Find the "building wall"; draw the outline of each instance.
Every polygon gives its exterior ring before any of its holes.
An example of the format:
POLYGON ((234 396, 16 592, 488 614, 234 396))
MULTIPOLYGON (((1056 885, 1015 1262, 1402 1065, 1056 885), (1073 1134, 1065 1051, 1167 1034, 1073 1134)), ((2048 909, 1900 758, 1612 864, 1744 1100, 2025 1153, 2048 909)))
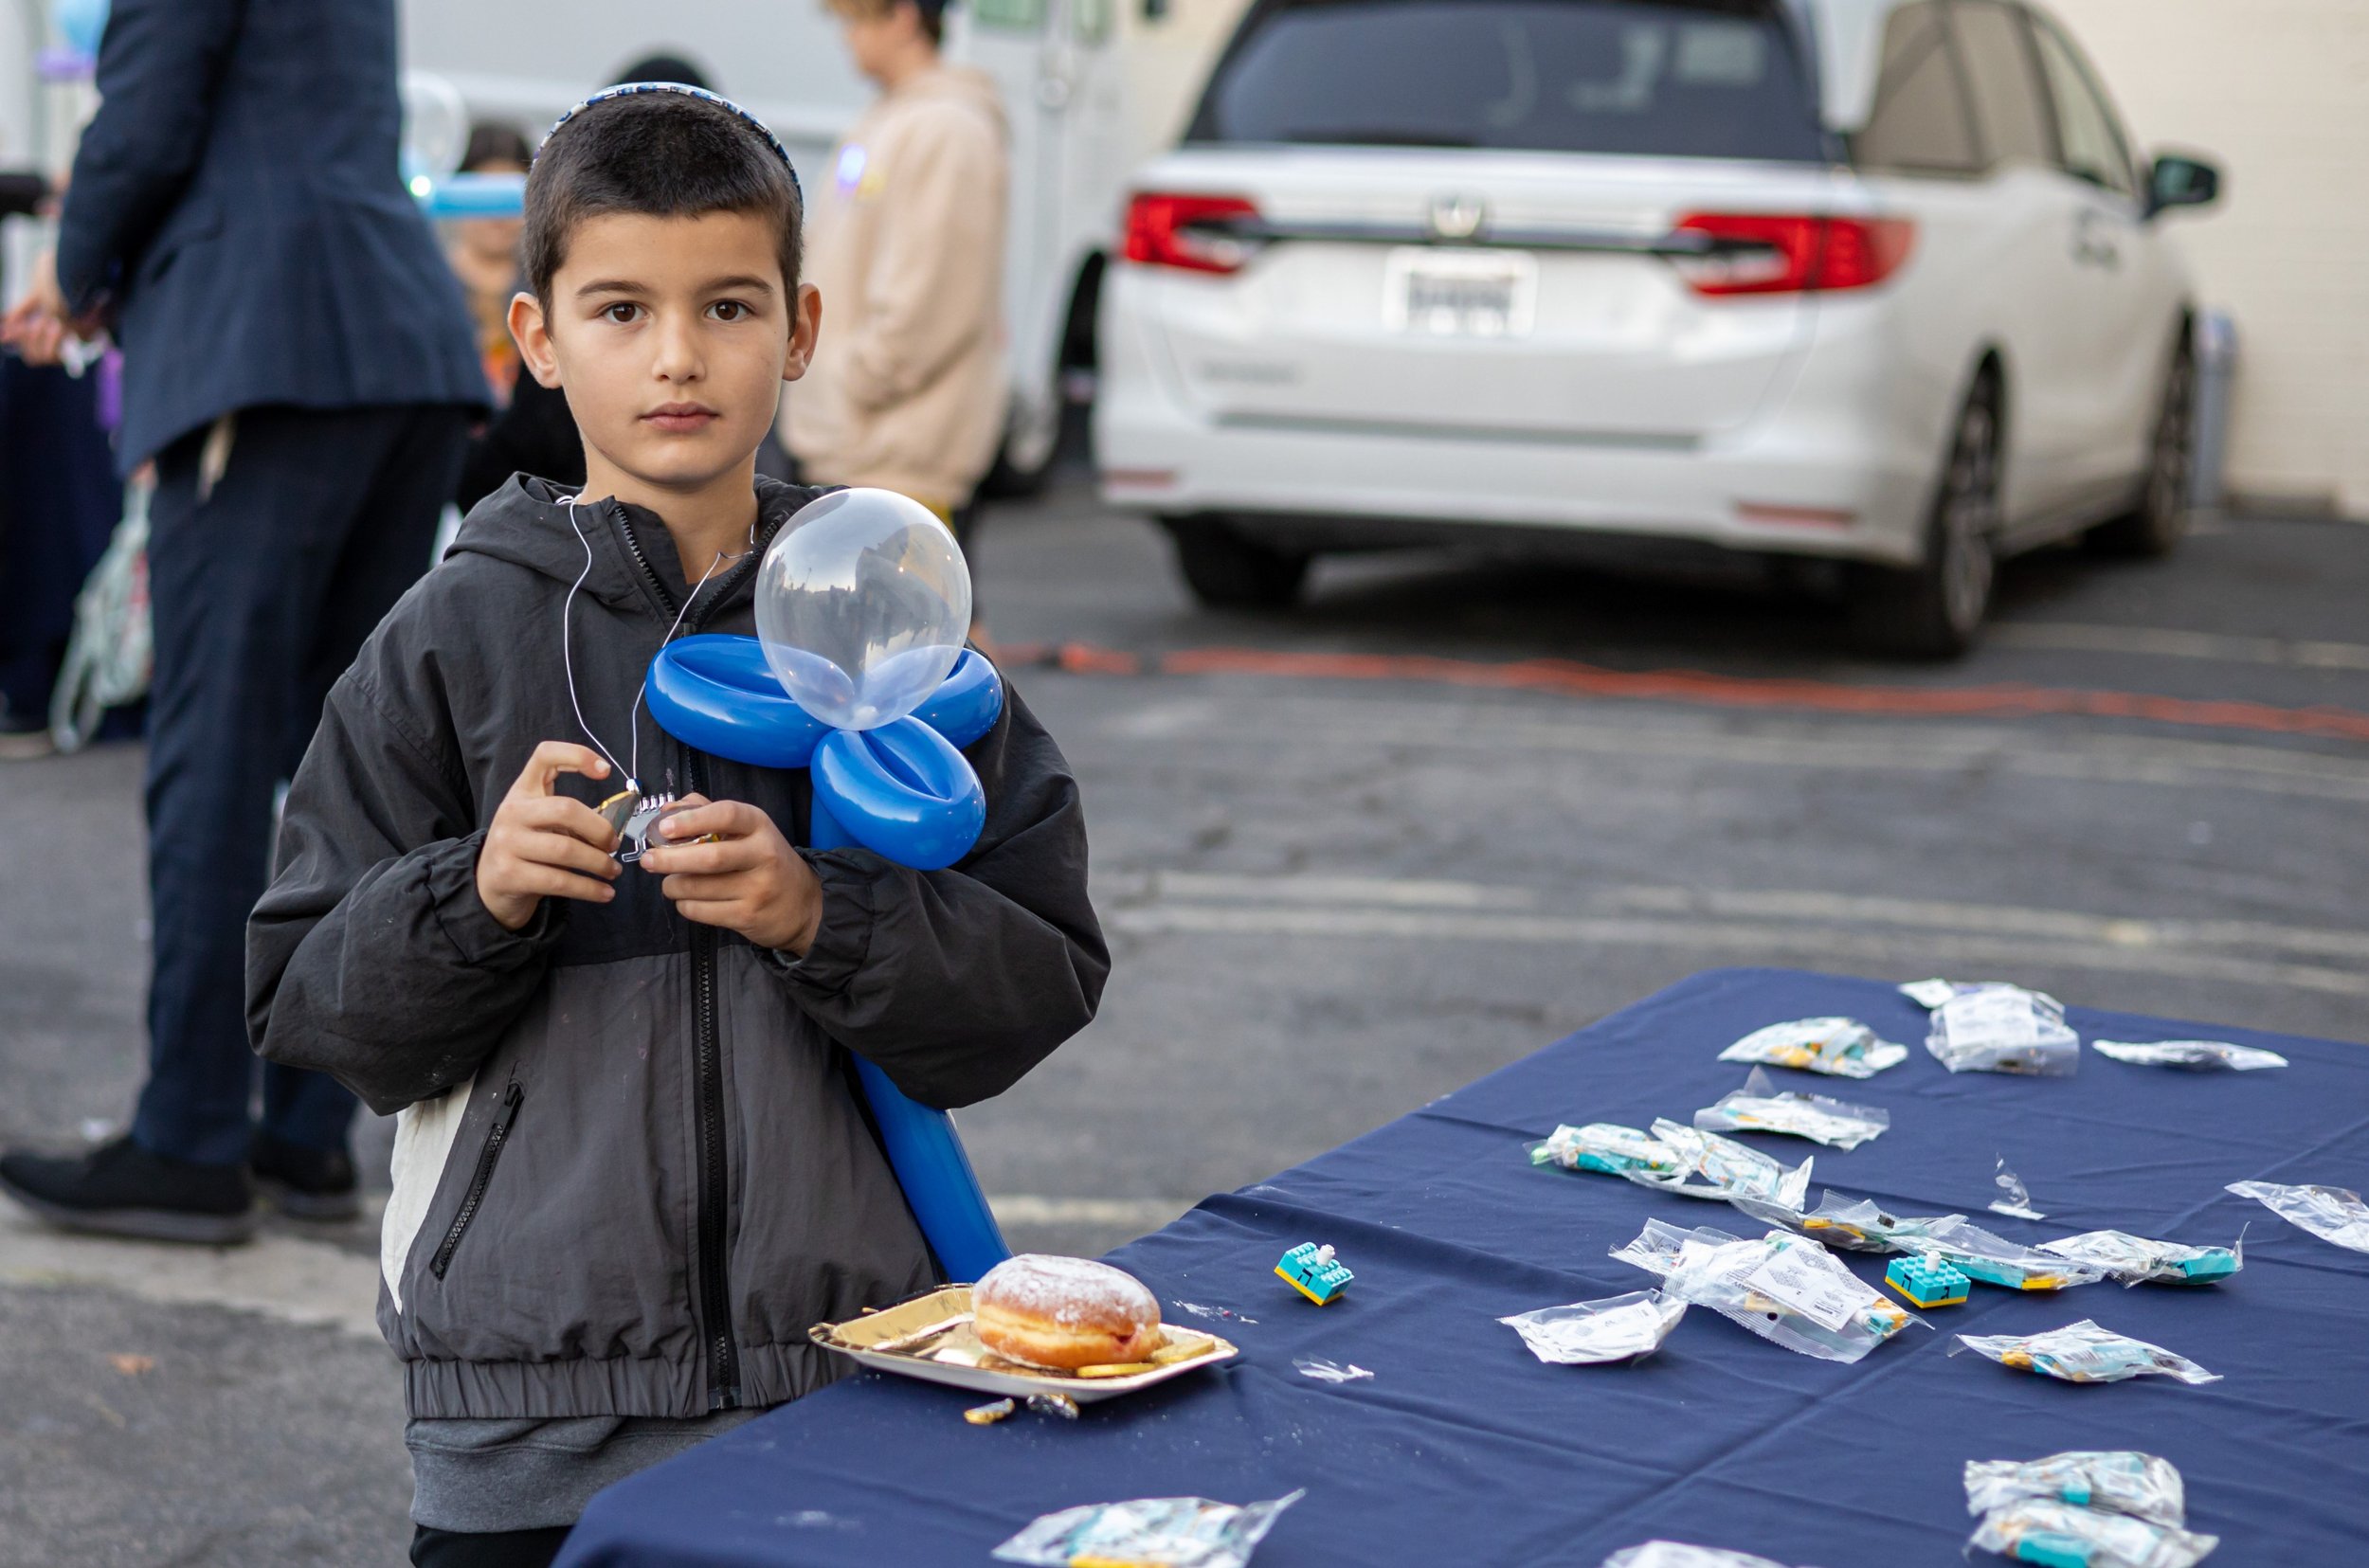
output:
POLYGON ((2197 273, 2202 302, 2230 312, 2237 326, 2240 357, 2227 481, 2236 495, 2335 508, 2369 519, 2369 284, 2362 258, 2369 253, 2369 2, 2339 0, 2049 0, 2052 8, 2089 50, 2143 149, 2189 150, 2213 157, 2224 173, 2221 204, 2198 213, 2171 215, 2197 273))

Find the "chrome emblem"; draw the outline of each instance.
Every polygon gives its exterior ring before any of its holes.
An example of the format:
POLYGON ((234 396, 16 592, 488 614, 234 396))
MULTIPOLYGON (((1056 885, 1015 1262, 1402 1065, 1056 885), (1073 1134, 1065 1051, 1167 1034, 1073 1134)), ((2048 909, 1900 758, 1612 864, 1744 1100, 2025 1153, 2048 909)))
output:
POLYGON ((1429 230, 1435 238, 1450 241, 1471 240, 1480 233, 1488 219, 1488 206, 1484 198, 1469 194, 1439 194, 1431 199, 1427 214, 1429 230))

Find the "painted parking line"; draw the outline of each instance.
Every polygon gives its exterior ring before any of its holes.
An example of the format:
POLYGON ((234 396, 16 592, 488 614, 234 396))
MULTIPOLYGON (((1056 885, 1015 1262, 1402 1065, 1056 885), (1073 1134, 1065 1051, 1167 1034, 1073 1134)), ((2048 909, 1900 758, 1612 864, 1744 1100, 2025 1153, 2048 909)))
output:
POLYGON ((1982 634, 1984 644, 2036 651, 2134 655, 2304 669, 2369 671, 2369 645, 2338 641, 2226 635, 2179 629, 2103 624, 2002 622, 1987 626, 1982 634))
POLYGON ((1720 708, 1908 718, 2067 716, 2132 719, 2181 727, 2369 742, 2369 712, 2332 706, 2289 707, 2234 699, 2197 699, 2116 690, 2046 687, 2016 682, 1931 687, 1846 683, 1800 677, 1736 676, 1693 670, 1621 671, 1557 658, 1490 661, 1429 655, 1312 652, 1234 647, 1189 648, 1148 656, 1073 642, 1045 647, 1014 644, 1003 652, 1013 666, 1040 663, 1082 676, 1226 676, 1332 681, 1384 681, 1720 708))
POLYGON ((2230 921, 2183 921, 1996 906, 1861 897, 1801 889, 1708 892, 1672 886, 1603 889, 1582 910, 1528 912, 1347 902, 1326 904, 1225 897, 1193 899, 1161 874, 1145 878, 1140 902, 1129 902, 1123 885, 1105 927, 1141 938, 1179 935, 1423 943, 1458 942, 1569 947, 1622 946, 1719 953, 1738 962, 1845 959, 1926 973, 2025 966, 2155 975, 2369 998, 2369 941, 2357 931, 2230 921))
POLYGON ((1108 720, 1108 730, 1130 740, 1188 741, 1197 746, 1271 747, 1279 734, 1303 747, 1341 750, 1362 748, 1519 750, 1635 760, 1702 762, 1849 772, 1994 773, 2089 783, 2227 789, 2286 797, 2369 803, 2369 759, 2284 746, 2110 732, 2035 731, 1938 720, 1908 727, 1835 719, 1806 732, 1799 727, 1754 731, 1725 722, 1623 723, 1591 711, 1584 719, 1559 719, 1547 712, 1371 697, 1321 703, 1286 698, 1246 709, 1193 698, 1144 704, 1108 720))

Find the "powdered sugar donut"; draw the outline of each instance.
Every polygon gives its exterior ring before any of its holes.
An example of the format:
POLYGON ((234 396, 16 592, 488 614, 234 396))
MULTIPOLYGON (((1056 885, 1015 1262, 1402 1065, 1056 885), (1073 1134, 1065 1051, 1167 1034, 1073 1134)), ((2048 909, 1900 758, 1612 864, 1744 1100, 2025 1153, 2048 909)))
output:
POLYGON ((1023 1253, 997 1265, 972 1288, 975 1330, 982 1344, 1000 1357, 1030 1365, 1058 1370, 1144 1361, 1165 1343, 1157 1301, 1140 1282, 1116 1268, 1085 1259, 1023 1253))

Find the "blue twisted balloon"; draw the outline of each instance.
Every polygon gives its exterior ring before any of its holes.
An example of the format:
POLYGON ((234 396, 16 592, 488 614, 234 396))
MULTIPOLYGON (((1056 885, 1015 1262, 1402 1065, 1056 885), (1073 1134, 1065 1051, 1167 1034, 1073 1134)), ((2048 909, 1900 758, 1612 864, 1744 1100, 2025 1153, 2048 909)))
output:
MULTIPOLYGON (((648 669, 647 701, 661 729, 698 750, 755 766, 811 770, 810 848, 824 849, 854 843, 915 870, 942 870, 968 853, 985 825, 985 789, 961 749, 985 737, 1002 712, 1004 688, 991 662, 967 649, 939 689, 910 716, 866 731, 835 730, 805 712, 778 682, 754 638, 711 634, 686 638, 663 647, 648 669)), ((949 1116, 909 1099, 872 1062, 858 1054, 856 1066, 891 1162, 919 1226, 950 1279, 974 1281, 1010 1254, 949 1116)))

